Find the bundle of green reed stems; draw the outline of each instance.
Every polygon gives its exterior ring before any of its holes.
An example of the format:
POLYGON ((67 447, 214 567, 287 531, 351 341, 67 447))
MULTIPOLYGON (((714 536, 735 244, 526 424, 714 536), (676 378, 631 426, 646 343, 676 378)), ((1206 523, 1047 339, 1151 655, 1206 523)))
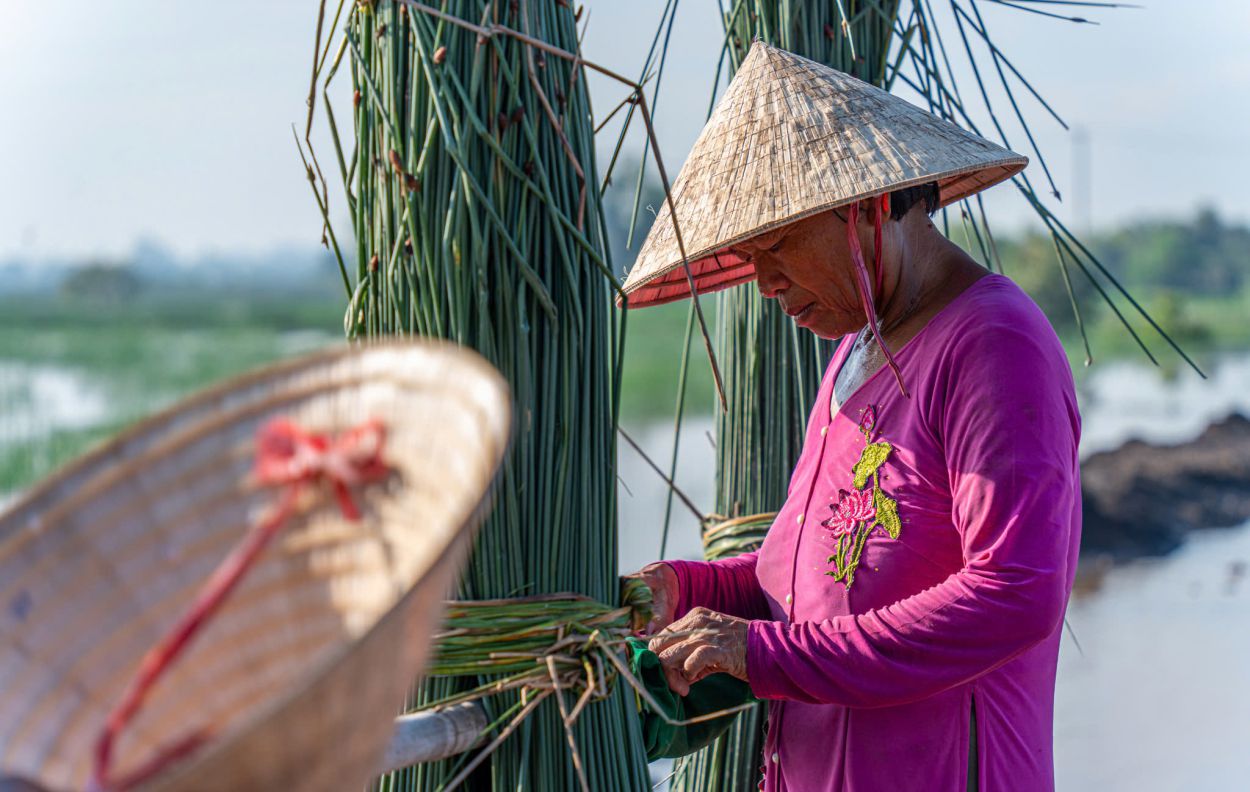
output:
POLYGON ((501 602, 471 612, 455 611, 433 677, 414 691, 408 706, 415 709, 494 685, 496 691, 482 700, 501 742, 464 780, 456 778, 476 754, 407 768, 378 780, 378 790, 441 790, 454 781, 460 788, 477 790, 646 789, 650 782, 632 694, 625 686, 599 687, 598 698, 568 723, 562 697, 533 697, 526 685, 499 684, 510 675, 549 672, 535 657, 569 635, 553 635, 555 625, 579 624, 603 637, 620 618, 601 605, 617 602, 616 441, 624 321, 611 305, 616 288, 605 244, 589 105, 581 66, 509 37, 472 31, 448 19, 504 26, 562 50, 578 52, 576 13, 565 0, 444 0, 436 13, 399 0, 361 0, 322 10, 313 80, 322 84, 322 108, 332 132, 337 170, 345 189, 356 247, 344 251, 330 223, 328 192, 320 181, 326 158, 309 157, 308 171, 326 222, 326 242, 338 252, 350 298, 344 325, 350 338, 413 334, 450 339, 480 351, 511 382, 515 431, 489 514, 456 594, 460 600, 495 600, 569 592, 587 599, 543 609, 529 622, 501 602), (351 74, 352 107, 331 106, 329 85, 344 69, 351 74), (473 623, 511 624, 519 630, 486 647, 473 623), (346 115, 355 134, 349 142, 338 134, 346 115))

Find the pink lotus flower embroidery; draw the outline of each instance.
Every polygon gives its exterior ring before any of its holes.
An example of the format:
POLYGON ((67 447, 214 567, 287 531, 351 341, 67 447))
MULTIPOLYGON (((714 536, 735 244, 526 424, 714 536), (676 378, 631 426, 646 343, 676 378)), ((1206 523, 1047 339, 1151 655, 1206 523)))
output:
POLYGON ((858 527, 861 522, 874 520, 876 516, 876 510, 871 490, 864 491, 858 490, 839 490, 839 501, 833 515, 822 524, 830 529, 831 536, 835 538, 845 534, 852 534, 858 527))
POLYGON ((829 529, 831 537, 835 539, 843 535, 849 535, 856 529, 856 523, 840 511, 837 511, 827 520, 821 523, 829 529))
POLYGON ((876 514, 872 490, 839 490, 839 511, 845 511, 850 518, 856 521, 872 520, 876 514))

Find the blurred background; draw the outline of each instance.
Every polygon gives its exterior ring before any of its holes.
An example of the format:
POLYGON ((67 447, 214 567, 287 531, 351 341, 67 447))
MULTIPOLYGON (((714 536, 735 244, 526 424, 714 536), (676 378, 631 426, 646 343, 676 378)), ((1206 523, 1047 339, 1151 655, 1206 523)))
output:
MULTIPOLYGON (((1243 146, 1250 135, 1250 6, 1231 0, 1190 4, 1158 3, 1143 8, 1087 9, 1088 24, 1065 22, 993 3, 984 9, 998 42, 1069 127, 1038 113, 1032 127, 1054 182, 1053 208, 1208 375, 1205 381, 1155 334, 1136 323, 1158 362, 1150 362, 1084 278, 1073 282, 1094 359, 1090 366, 1051 242, 1025 201, 1006 185, 985 195, 1004 269, 1041 304, 1070 352, 1082 400, 1087 498, 1081 577, 1069 608, 1056 701, 1056 765, 1059 789, 1242 789, 1250 773, 1243 737, 1250 732, 1250 525, 1250 430, 1236 416, 1250 413, 1250 164, 1243 146)), ((84 449, 189 391, 259 363, 340 341, 346 299, 291 132, 303 124, 317 7, 311 2, 185 4, 65 0, 54 4, 0 3, 0 493, 0 505, 84 449)), ((704 512, 713 501, 711 374, 696 339, 681 433, 674 433, 674 410, 687 308, 679 303, 631 314, 622 409, 624 425, 649 456, 666 466, 678 439, 676 484, 704 512)), ((670 48, 655 107, 657 134, 670 177, 674 177, 708 114, 722 41, 716 1, 687 0, 671 18, 670 48)), ((666 4, 660 0, 588 0, 583 51, 588 58, 637 79, 666 4)), ((615 268, 626 271, 663 195, 654 168, 645 168, 640 126, 628 135, 605 200, 615 268)), ((668 488, 634 450, 621 446, 622 572, 657 558, 668 488)), ((699 558, 698 524, 678 505, 671 520, 667 556, 699 558)), ((602 114, 625 98, 621 87, 591 76, 592 102, 602 114)), ((599 135, 600 169, 613 156, 615 121, 599 135)))

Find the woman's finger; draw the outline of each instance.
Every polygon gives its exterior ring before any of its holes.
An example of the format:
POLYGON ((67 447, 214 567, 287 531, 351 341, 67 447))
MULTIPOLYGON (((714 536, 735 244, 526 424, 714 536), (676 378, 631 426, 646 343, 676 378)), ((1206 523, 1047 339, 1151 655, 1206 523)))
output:
POLYGON ((688 657, 705 645, 704 640, 698 637, 688 637, 669 646, 657 654, 671 689, 676 693, 683 696, 688 692, 691 681, 685 673, 685 665, 688 657))
POLYGON ((690 635, 683 639, 672 643, 660 651, 656 653, 662 665, 680 670, 683 668, 686 658, 702 644, 701 639, 690 635))
POLYGON ((720 670, 721 653, 718 648, 706 644, 702 644, 694 649, 685 659, 682 666, 683 675, 688 684, 693 684, 706 677, 720 670))
POLYGON ((680 697, 685 697, 689 692, 689 684, 680 668, 668 665, 662 665, 667 684, 672 692, 680 697))
POLYGON ((670 628, 666 628, 650 638, 648 642, 648 649, 658 655, 671 646, 685 639, 687 636, 682 633, 672 630, 670 624, 670 628))
POLYGON ((702 626, 702 621, 697 614, 692 613, 671 624, 650 638, 648 642, 648 649, 658 654, 671 645, 684 640, 702 626))
POLYGON ((682 642, 668 648, 662 653, 658 653, 659 660, 669 688, 679 696, 685 696, 689 691, 689 683, 685 676, 683 668, 685 659, 691 650, 686 648, 682 642))

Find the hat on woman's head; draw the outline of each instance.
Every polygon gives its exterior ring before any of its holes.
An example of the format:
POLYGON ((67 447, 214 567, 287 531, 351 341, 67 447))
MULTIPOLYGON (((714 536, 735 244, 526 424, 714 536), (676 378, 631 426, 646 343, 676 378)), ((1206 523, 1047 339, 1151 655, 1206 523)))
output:
MULTIPOLYGON (((938 182, 942 207, 1011 177, 1026 166, 1028 159, 983 139, 859 79, 756 40, 700 136, 672 188, 683 244, 699 294, 755 279, 754 265, 726 252, 728 246, 819 212, 899 189, 932 182, 938 182)), ((691 296, 668 205, 662 205, 624 286, 631 308, 659 304, 691 296)))

